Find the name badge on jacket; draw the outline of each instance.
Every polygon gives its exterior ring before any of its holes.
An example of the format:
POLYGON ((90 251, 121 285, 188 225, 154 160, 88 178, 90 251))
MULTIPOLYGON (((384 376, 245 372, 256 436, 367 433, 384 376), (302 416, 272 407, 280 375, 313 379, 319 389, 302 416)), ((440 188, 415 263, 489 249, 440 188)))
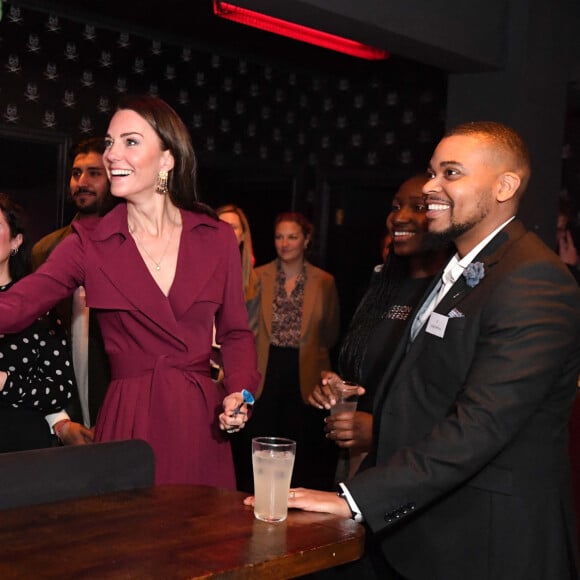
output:
POLYGON ((445 334, 446 326, 449 318, 447 316, 434 312, 433 312, 430 317, 427 324, 426 331, 427 332, 438 337, 443 338, 445 334))

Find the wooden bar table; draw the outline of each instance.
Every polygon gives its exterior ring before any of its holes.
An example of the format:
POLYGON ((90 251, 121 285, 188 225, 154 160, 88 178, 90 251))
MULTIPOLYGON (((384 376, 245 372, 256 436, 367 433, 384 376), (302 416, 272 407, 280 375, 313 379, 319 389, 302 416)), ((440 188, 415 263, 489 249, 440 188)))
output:
POLYGON ((0 579, 45 579, 174 579, 207 578, 233 579, 260 578, 291 578, 358 559, 363 553, 364 528, 353 521, 330 515, 290 510, 286 522, 271 524, 255 520, 252 508, 243 505, 244 493, 203 486, 160 486, 144 489, 119 492, 84 498, 0 511, 0 579))

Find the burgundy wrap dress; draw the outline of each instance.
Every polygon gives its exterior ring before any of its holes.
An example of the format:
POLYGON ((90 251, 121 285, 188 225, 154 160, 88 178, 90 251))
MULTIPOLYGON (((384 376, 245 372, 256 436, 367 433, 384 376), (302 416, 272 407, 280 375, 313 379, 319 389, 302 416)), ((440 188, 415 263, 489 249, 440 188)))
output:
POLYGON ((164 295, 148 270, 128 230, 126 204, 120 204, 102 218, 74 223, 74 232, 59 244, 45 263, 34 273, 23 279, 0 297, 0 333, 17 332, 82 284, 86 289, 87 305, 96 311, 111 365, 112 379, 95 426, 95 441, 106 441, 137 438, 146 440, 154 449, 157 484, 177 483, 203 484, 235 488, 235 479, 228 435, 219 430, 217 417, 222 410, 223 396, 245 388, 254 393, 259 382, 253 334, 249 329, 242 287, 239 251, 230 225, 205 215, 181 210, 183 224, 175 277, 168 296, 164 295), (223 384, 217 384, 210 377, 210 359, 214 319, 225 372, 223 384))

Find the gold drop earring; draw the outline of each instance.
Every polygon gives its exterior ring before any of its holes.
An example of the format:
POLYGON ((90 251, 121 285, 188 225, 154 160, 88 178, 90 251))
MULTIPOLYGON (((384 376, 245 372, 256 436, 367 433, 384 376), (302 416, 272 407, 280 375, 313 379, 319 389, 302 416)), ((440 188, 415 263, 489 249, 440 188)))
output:
POLYGON ((168 193, 168 172, 164 170, 160 170, 158 174, 157 182, 156 187, 156 191, 161 194, 165 194, 168 193))

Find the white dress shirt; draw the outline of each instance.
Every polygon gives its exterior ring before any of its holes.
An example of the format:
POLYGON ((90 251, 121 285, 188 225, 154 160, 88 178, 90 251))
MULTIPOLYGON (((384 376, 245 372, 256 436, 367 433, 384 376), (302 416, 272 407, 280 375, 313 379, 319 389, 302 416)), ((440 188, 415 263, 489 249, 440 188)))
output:
MULTIPOLYGON (((84 426, 90 428, 90 421, 88 387, 89 380, 88 357, 89 327, 89 309, 86 305, 86 296, 84 287, 80 286, 73 295, 71 326, 71 336, 72 358, 74 372, 76 380, 84 426)), ((44 416, 53 432, 53 427, 57 422, 70 418, 67 411, 64 410, 44 416)))
POLYGON ((479 243, 462 258, 456 253, 448 262, 443 271, 439 284, 434 288, 432 293, 418 310, 412 324, 411 333, 411 342, 415 338, 417 334, 431 315, 433 311, 450 289, 463 273, 465 269, 489 242, 494 238, 497 233, 516 217, 514 215, 497 228, 479 243))

